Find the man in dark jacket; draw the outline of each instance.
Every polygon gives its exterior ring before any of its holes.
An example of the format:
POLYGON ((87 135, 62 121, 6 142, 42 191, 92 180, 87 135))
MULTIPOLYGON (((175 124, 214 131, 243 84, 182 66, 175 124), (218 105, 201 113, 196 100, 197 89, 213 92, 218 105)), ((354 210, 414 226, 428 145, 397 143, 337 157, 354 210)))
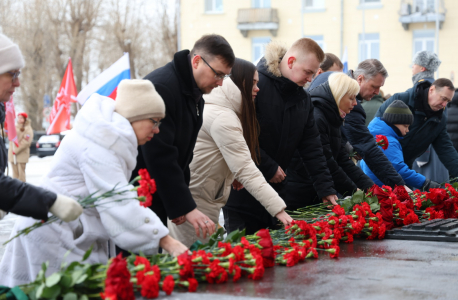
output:
POLYGON ((456 89, 455 92, 454 96, 452 100, 448 105, 447 114, 447 131, 449 135, 454 147, 458 152, 458 94, 456 89))
MULTIPOLYGON (((349 70, 349 76, 355 79, 358 83, 360 87, 360 91, 357 97, 358 103, 350 114, 346 116, 344 125, 341 128, 344 140, 348 141, 359 156, 364 159, 368 166, 381 181, 386 185, 393 187, 396 185, 405 185, 405 182, 392 166, 390 162, 379 147, 377 146, 374 138, 365 125, 366 115, 364 109, 361 104, 362 99, 369 100, 380 92, 380 88, 384 85, 385 80, 388 74, 381 62, 375 59, 369 59, 360 63, 355 71, 349 70)), ((332 72, 327 72, 318 76, 312 83, 311 90, 322 83, 327 81, 332 72)))
POLYGON ((213 88, 223 85, 223 79, 229 76, 235 59, 233 51, 229 44, 221 35, 206 35, 197 41, 191 51, 185 50, 176 53, 172 62, 148 74, 145 78, 153 83, 157 91, 161 96, 166 106, 166 116, 163 120, 160 128, 161 133, 152 140, 139 148, 139 154, 137 160, 137 166, 132 176, 136 176, 139 168, 147 168, 152 178, 156 179, 157 191, 153 198, 153 203, 150 208, 160 217, 163 223, 167 226, 167 217, 178 225, 188 221, 195 227, 197 236, 201 235, 199 229, 201 229, 205 238, 207 232, 211 234, 215 231, 215 224, 205 215, 196 209, 196 205, 189 190, 190 174, 189 165, 192 159, 197 136, 202 124, 202 114, 204 105, 203 94, 209 94, 213 88))
MULTIPOLYGON (((311 39, 304 38, 295 42, 289 50, 273 42, 266 46, 266 53, 257 66, 259 74, 259 91, 256 100, 256 109, 257 117, 260 127, 259 145, 260 151, 260 163, 258 167, 266 179, 283 199, 285 197, 286 177, 285 172, 296 150, 298 150, 311 177, 318 195, 325 202, 336 203, 337 198, 323 152, 319 134, 313 115, 313 106, 309 95, 302 87, 310 81, 324 58, 324 54, 320 47, 311 39)), ((262 228, 275 227, 275 221, 260 203, 245 190, 238 191, 232 190, 227 205, 223 208, 226 228, 229 231, 246 228, 247 233, 251 234, 262 228)))
POLYGON ((2 137, 0 140, 0 209, 8 212, 43 220, 48 220, 48 211, 61 219, 68 222, 76 219, 83 211, 81 206, 71 198, 48 191, 6 176, 5 171, 8 163, 6 145, 5 147, 3 124, 5 121, 5 103, 9 101, 16 88, 20 86, 19 78, 20 70, 24 65, 24 61, 21 53, 17 45, 4 35, 0 33, 0 120, 2 137))
MULTIPOLYGON (((405 92, 395 94, 382 105, 376 115, 376 117, 381 117, 389 105, 395 100, 400 100, 407 104, 414 115, 414 123, 410 126, 409 131, 401 142, 405 163, 411 168, 415 159, 425 152, 425 151, 431 144, 437 153, 440 160, 449 171, 452 177, 458 177, 458 154, 451 141, 446 129, 447 119, 447 111, 446 106, 452 100, 455 90, 451 81, 441 77, 432 83, 426 80, 419 80, 413 88, 409 89, 405 92)), ((433 186, 424 186, 425 190, 433 186)))
MULTIPOLYGON (((335 189, 343 196, 351 196, 359 188, 363 190, 369 190, 375 183, 357 166, 353 162, 349 157, 342 142, 340 128, 344 120, 345 115, 337 104, 348 103, 347 99, 339 99, 337 102, 332 91, 335 93, 346 83, 339 84, 335 76, 342 76, 347 80, 353 83, 344 93, 352 91, 351 100, 351 105, 356 105, 356 101, 355 97, 359 89, 355 81, 349 78, 343 73, 335 73, 334 77, 331 77, 331 82, 326 82, 310 91, 311 98, 314 108, 314 116, 320 135, 321 142, 329 170, 333 179, 335 189)), ((311 179, 303 163, 297 150, 287 170, 288 183, 285 202, 288 210, 294 210, 306 206, 316 204, 319 202, 311 179)))

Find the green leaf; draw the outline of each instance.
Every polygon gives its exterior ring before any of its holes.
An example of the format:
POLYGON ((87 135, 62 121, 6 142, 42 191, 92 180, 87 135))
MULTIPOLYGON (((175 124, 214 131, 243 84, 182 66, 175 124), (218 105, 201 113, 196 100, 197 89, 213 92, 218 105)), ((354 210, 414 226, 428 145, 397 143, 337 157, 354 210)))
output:
POLYGON ((371 211, 374 213, 379 211, 380 209, 380 205, 377 203, 372 203, 374 204, 370 204, 371 211))
POLYGON ((49 287, 44 288, 42 295, 43 298, 53 299, 57 297, 60 293, 61 289, 61 287, 57 285, 53 285, 55 286, 49 287))
POLYGON ((202 242, 199 240, 196 241, 196 242, 191 245, 190 250, 190 251, 194 251, 198 250, 200 245, 202 245, 202 242))
POLYGON ((59 284, 64 288, 70 288, 72 285, 72 279, 71 275, 65 274, 63 274, 59 284))
POLYGON ((86 295, 81 295, 79 299, 80 300, 89 300, 88 296, 86 295))
POLYGON ((41 284, 37 289, 36 291, 36 295, 35 293, 37 299, 42 298, 43 291, 45 287, 45 284, 41 284))
POLYGON ((81 266, 81 263, 80 263, 76 261, 74 262, 72 262, 68 267, 67 266, 66 273, 71 272, 75 269, 75 267, 80 266, 81 266))
POLYGON ((83 274, 76 282, 76 284, 80 284, 80 283, 84 282, 84 281, 88 276, 88 274, 83 274))
POLYGON ((88 249, 90 250, 87 250, 83 257, 82 261, 85 261, 90 255, 93 249, 93 245, 90 245, 92 246, 88 249))
POLYGON ((46 285, 47 287, 51 287, 55 285, 59 282, 61 278, 61 274, 57 273, 55 273, 53 274, 47 278, 46 279, 46 285))
POLYGON ((73 293, 74 292, 70 292, 66 294, 65 294, 63 298, 63 300, 76 300, 78 299, 77 294, 73 293))
POLYGON ((359 204, 363 202, 364 194, 364 192, 362 190, 358 190, 360 191, 355 192, 352 197, 351 200, 352 198, 352 203, 355 204, 359 204))
POLYGON ((228 234, 224 241, 227 242, 234 242, 234 238, 236 238, 238 236, 239 232, 238 228, 237 230, 235 230, 228 234))
POLYGON ((81 276, 85 273, 85 270, 80 269, 75 271, 71 274, 72 280, 72 285, 76 284, 76 283, 81 276))

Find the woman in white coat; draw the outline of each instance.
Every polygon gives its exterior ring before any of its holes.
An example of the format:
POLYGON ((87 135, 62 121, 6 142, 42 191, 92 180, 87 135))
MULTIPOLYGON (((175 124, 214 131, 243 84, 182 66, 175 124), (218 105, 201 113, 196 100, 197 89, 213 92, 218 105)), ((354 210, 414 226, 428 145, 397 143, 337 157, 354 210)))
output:
MULTIPOLYGON (((123 80, 118 87, 116 101, 96 94, 91 96, 76 116, 73 129, 63 140, 55 155, 49 172, 44 177, 42 186, 54 192, 75 198, 82 198, 94 192, 102 193, 110 190, 116 185, 132 190, 133 186, 127 186, 130 176, 136 165, 137 147, 146 143, 159 131, 160 120, 165 117, 165 104, 149 80, 123 80)), ((136 199, 116 202, 114 196, 101 206, 85 209, 79 219, 69 223, 56 222, 33 231, 12 241, 7 247, 0 266, 0 284, 10 286, 32 282, 38 273, 43 262, 49 261, 47 276, 58 270, 63 260, 69 262, 81 260, 84 254, 92 245, 93 249, 88 261, 90 263, 106 263, 109 257, 115 255, 114 244, 128 250, 148 254, 155 254, 159 246, 176 256, 187 250, 185 246, 168 235, 169 231, 151 209, 142 207, 136 199), (68 250, 70 255, 64 257, 68 250)), ((35 219, 20 217, 16 222, 12 235, 18 231, 35 223, 35 219)), ((136 191, 132 191, 128 196, 124 193, 123 199, 137 197, 136 191)))
MULTIPOLYGON (((236 189, 246 188, 266 209, 273 217, 277 217, 283 224, 288 225, 293 219, 283 210, 287 207, 276 191, 267 182, 255 164, 258 160, 258 126, 255 109, 254 100, 259 89, 257 85, 259 78, 256 68, 252 63, 237 58, 233 67, 231 77, 225 80, 223 85, 213 90, 211 94, 204 96, 205 104, 203 119, 203 124, 199 132, 190 169, 191 173, 190 190, 199 210, 210 218, 213 222, 217 224, 221 208, 227 203, 232 183, 236 189)), ((187 222, 180 225, 175 224, 169 220, 168 225, 170 235, 183 243, 188 247, 198 240, 204 243, 209 239, 200 238, 198 228, 194 228, 187 222)))

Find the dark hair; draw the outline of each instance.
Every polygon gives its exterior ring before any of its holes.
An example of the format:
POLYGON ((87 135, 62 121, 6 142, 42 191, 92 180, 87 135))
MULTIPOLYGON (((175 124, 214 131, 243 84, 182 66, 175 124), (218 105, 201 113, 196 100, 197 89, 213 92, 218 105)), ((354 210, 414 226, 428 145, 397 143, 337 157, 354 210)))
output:
POLYGON ((244 137, 250 151, 251 155, 253 161, 258 164, 259 148, 258 135, 259 137, 259 125, 256 116, 255 104, 252 98, 253 81, 254 75, 257 70, 255 66, 250 62, 242 59, 236 58, 231 73, 231 79, 241 92, 242 104, 241 114, 240 118, 244 137))
POLYGON ((453 84, 449 79, 445 78, 440 78, 436 80, 431 84, 435 86, 436 86, 437 89, 442 89, 440 88, 447 87, 449 90, 454 91, 455 91, 455 88, 453 84))
POLYGON ((324 61, 320 64, 320 68, 325 72, 327 72, 335 63, 339 68, 343 69, 344 66, 343 65, 340 59, 335 55, 331 53, 325 53, 325 57, 324 61))
POLYGON ((222 59, 226 63, 228 67, 232 67, 234 65, 235 57, 234 53, 230 45, 224 37, 214 34, 202 36, 194 45, 193 49, 191 51, 191 56, 198 54, 208 60, 218 57, 222 59))

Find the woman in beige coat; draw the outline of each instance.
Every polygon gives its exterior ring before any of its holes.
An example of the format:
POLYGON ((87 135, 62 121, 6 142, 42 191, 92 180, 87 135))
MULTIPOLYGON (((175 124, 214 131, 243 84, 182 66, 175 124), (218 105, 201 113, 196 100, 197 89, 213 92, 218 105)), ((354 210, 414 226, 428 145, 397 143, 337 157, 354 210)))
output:
MULTIPOLYGON (((273 216, 287 226, 293 219, 283 210, 287 207, 278 194, 267 182, 255 164, 258 160, 258 126, 255 109, 254 100, 259 89, 257 85, 259 78, 256 68, 251 62, 236 58, 231 77, 225 80, 222 86, 213 90, 211 94, 204 96, 205 104, 203 119, 203 124, 200 130, 194 152, 193 160, 190 166, 191 175, 190 190, 199 210, 210 218, 214 223, 218 222, 221 208, 225 205, 229 197, 231 185, 236 189, 246 188, 266 209, 273 216)), ((204 243, 209 239, 200 238, 199 230, 187 222, 180 225, 175 224, 169 220, 168 225, 170 235, 189 247, 198 239, 204 243)))
POLYGON ((33 140, 33 130, 30 124, 30 121, 27 114, 24 112, 18 114, 16 127, 17 137, 17 141, 18 145, 17 147, 13 141, 10 141, 9 144, 8 159, 12 166, 13 174, 13 178, 16 178, 24 182, 26 182, 25 168, 30 156, 30 146, 33 140))

